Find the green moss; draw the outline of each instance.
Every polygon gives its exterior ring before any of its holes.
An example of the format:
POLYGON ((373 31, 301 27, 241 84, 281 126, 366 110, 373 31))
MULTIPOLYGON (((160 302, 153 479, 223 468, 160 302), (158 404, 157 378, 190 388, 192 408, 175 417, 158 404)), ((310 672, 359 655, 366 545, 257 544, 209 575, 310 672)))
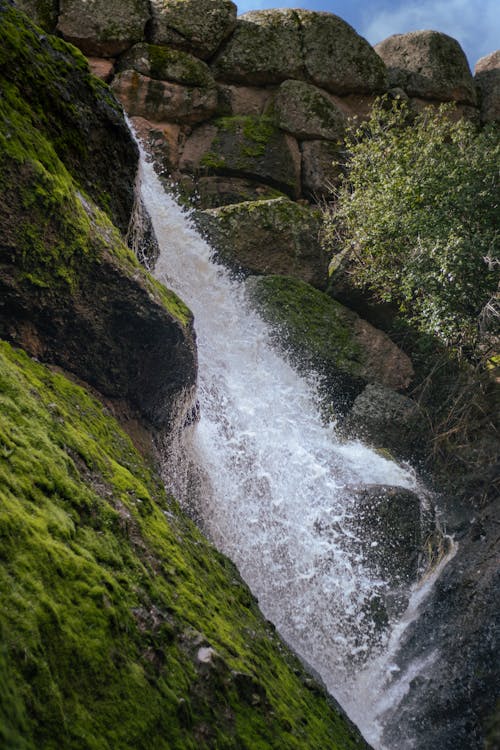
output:
POLYGON ((246 586, 241 582, 233 565, 215 550, 183 515, 116 423, 84 390, 5 344, 0 345, 0 628, 2 635, 0 691, 2 698, 0 738, 19 750, 39 748, 114 750, 213 748, 326 748, 348 750, 360 745, 346 724, 330 709, 324 696, 303 687, 301 667, 263 620, 246 586), (196 657, 199 646, 208 644, 218 653, 212 665, 200 665, 196 657))
POLYGON ((284 276, 267 276, 255 280, 252 288, 254 297, 263 305, 263 315, 274 325, 281 329, 286 336, 289 343, 297 352, 302 352, 314 359, 339 363, 345 360, 352 361, 354 368, 361 355, 361 350, 353 338, 351 329, 346 318, 349 314, 343 306, 324 293, 299 280, 284 276))

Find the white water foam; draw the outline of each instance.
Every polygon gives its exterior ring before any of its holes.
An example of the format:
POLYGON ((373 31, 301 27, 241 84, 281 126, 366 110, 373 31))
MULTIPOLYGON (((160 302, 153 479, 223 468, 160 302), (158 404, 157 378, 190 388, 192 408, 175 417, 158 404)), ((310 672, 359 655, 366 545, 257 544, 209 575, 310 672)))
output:
MULTIPOLYGON (((381 645, 381 638, 367 614, 367 604, 386 584, 374 578, 365 565, 362 555, 354 551, 345 521, 352 511, 347 487, 362 484, 387 484, 410 488, 417 486, 413 473, 356 442, 340 443, 333 426, 323 424, 317 410, 315 388, 297 375, 284 358, 271 347, 266 326, 246 304, 243 284, 232 280, 226 271, 211 260, 212 252, 171 197, 164 193, 151 164, 143 162, 142 194, 162 250, 155 269, 156 276, 180 295, 194 313, 199 356, 200 423, 181 434, 182 465, 194 464, 200 466, 205 482, 195 511, 208 535, 234 562, 258 599, 264 615, 272 621, 289 644, 319 673, 328 688, 357 721, 359 727, 375 741, 373 712, 357 712, 360 695, 352 695, 353 675, 381 645), (318 532, 318 521, 328 525, 327 535, 318 532)), ((179 478, 171 475, 172 486, 182 494, 179 478)), ((192 485, 181 500, 189 504, 192 485)), ((176 466, 172 455, 167 463, 176 466)))

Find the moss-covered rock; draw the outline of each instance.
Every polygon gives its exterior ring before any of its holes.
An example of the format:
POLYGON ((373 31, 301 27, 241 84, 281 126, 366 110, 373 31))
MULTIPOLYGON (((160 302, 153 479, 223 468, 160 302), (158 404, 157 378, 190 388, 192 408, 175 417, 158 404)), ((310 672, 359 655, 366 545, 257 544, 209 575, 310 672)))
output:
POLYGON ((107 86, 91 76, 86 60, 77 50, 55 37, 48 37, 4 0, 0 3, 0 82, 2 93, 2 119, 0 123, 3 137, 2 148, 13 154, 18 163, 25 163, 29 151, 34 159, 38 148, 43 148, 32 139, 46 137, 51 141, 50 159, 59 158, 71 175, 102 209, 106 210, 115 225, 124 233, 127 229, 134 200, 134 185, 138 156, 137 150, 124 119, 121 108, 107 86), (25 137, 22 132, 25 126, 28 130, 25 137))
POLYGON ((302 140, 325 139, 323 140, 338 141, 343 137, 346 123, 346 117, 345 113, 332 97, 322 90, 316 87, 301 81, 288 80, 281 84, 273 103, 273 107, 277 124, 282 129, 302 140))
POLYGON ((297 198, 300 194, 300 155, 297 143, 294 139, 278 129, 270 117, 239 116, 219 118, 197 128, 187 140, 180 162, 180 171, 190 173, 207 173, 249 178, 261 183, 266 183, 284 192, 292 198, 297 198))
POLYGON ((334 14, 301 10, 297 12, 301 26, 302 50, 306 78, 318 86, 334 94, 346 94, 383 93, 387 87, 387 71, 368 42, 343 20, 334 14))
POLYGON ((208 119, 214 114, 217 108, 217 91, 215 87, 190 87, 167 81, 162 81, 142 75, 134 70, 127 70, 118 74, 114 79, 112 85, 113 90, 124 106, 129 115, 141 117, 156 123, 165 122, 192 124, 208 119))
POLYGON ((152 20, 150 32, 151 41, 155 44, 175 47, 191 52, 202 59, 210 58, 216 51, 224 39, 230 34, 236 23, 236 5, 230 0, 151 0, 152 20))
POLYGON ((273 9, 247 12, 239 17, 234 32, 215 60, 212 66, 215 76, 223 80, 243 83, 247 85, 279 83, 289 78, 303 78, 303 66, 299 23, 296 12, 290 9, 273 9))
POLYGON ((252 11, 241 16, 233 34, 213 63, 214 75, 222 80, 253 84, 279 83, 287 79, 307 80, 335 94, 362 93, 377 93, 385 90, 387 84, 385 67, 366 40, 359 36, 351 26, 333 14, 289 9, 252 11))
POLYGON ((184 174, 174 183, 173 188, 181 202, 190 207, 202 209, 207 209, 250 201, 263 200, 269 200, 286 196, 280 191, 265 184, 250 179, 231 176, 207 175, 192 175, 184 174))
POLYGON ((441 101, 453 101, 475 106, 477 99, 473 79, 464 53, 458 42, 445 34, 435 31, 416 31, 405 34, 396 34, 375 45, 375 50, 387 66, 390 86, 402 88, 408 95, 441 101))
POLYGON ((150 13, 148 0, 85 0, 60 0, 60 11, 57 28, 64 38, 79 47, 85 54, 107 57, 113 57, 127 49, 135 43, 143 40, 146 24, 150 17, 150 13))
POLYGON ((322 381, 322 390, 338 410, 346 410, 368 382, 378 382, 393 388, 406 387, 412 378, 413 372, 410 360, 386 335, 363 320, 355 313, 308 284, 290 277, 275 276, 253 277, 247 281, 248 297, 270 325, 276 342, 289 354, 293 363, 302 371, 308 372, 312 369, 318 372, 322 381))
POLYGON ((3 747, 30 750, 41 748, 112 750, 227 748, 329 748, 343 750, 366 747, 353 728, 330 705, 320 686, 314 685, 259 612, 256 603, 232 564, 215 550, 184 516, 117 424, 87 392, 2 342, 0 346, 0 573, 0 736, 3 747))
POLYGON ((54 38, 50 42, 9 6, 0 5, 0 23, 7 42, 0 52, 2 59, 0 113, 0 291, 0 336, 21 344, 34 355, 72 371, 108 396, 126 400, 148 420, 158 425, 168 424, 180 394, 193 386, 197 374, 191 315, 181 301, 147 274, 126 246, 110 219, 94 202, 93 197, 110 207, 110 214, 124 220, 129 194, 116 195, 112 175, 106 175, 114 194, 106 200, 98 188, 104 183, 103 167, 117 164, 117 173, 129 174, 128 160, 135 166, 136 151, 114 99, 103 85, 91 78, 83 58, 63 42, 54 38), (112 154, 102 153, 103 164, 93 162, 102 158, 98 149, 90 160, 93 143, 102 147, 109 143, 112 154), (96 127, 81 144, 79 139, 89 124, 96 127), (16 66, 32 58, 24 72, 16 66), (88 113, 93 102, 97 114, 88 113), (81 85, 81 100, 75 87, 81 85), (50 110, 41 107, 41 98, 50 110))
POLYGON ((320 288, 325 288, 327 277, 327 257, 319 242, 321 216, 319 211, 299 205, 285 198, 244 202, 197 213, 197 224, 216 252, 219 259, 232 268, 250 274, 283 274, 304 280, 320 288))
POLYGON ((215 81, 207 64, 188 53, 175 49, 144 43, 140 43, 131 48, 127 53, 120 58, 119 65, 119 70, 132 69, 145 76, 162 81, 171 81, 186 86, 205 88, 215 87, 215 81))

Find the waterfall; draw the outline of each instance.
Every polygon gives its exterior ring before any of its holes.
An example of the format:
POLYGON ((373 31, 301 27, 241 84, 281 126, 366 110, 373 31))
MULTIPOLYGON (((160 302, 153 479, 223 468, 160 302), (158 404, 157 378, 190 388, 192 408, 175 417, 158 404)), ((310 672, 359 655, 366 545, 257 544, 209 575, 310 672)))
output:
POLYGON ((368 568, 348 522, 353 510, 347 487, 362 484, 389 484, 414 489, 417 485, 413 472, 388 460, 358 442, 341 442, 333 425, 324 425, 319 415, 314 383, 298 376, 283 356, 272 348, 266 326, 246 302, 244 282, 237 281, 211 259, 212 251, 196 232, 189 219, 162 188, 152 165, 142 159, 142 196, 151 218, 161 248, 154 275, 180 295, 194 313, 199 356, 199 422, 180 433, 176 462, 174 452, 165 461, 169 481, 180 500, 199 521, 210 539, 235 562, 259 602, 260 608, 294 650, 313 668, 373 745, 379 748, 377 716, 382 710, 372 696, 378 691, 372 675, 382 680, 391 672, 390 659, 383 661, 391 642, 390 628, 380 629, 369 615, 370 605, 388 585, 368 568), (319 533, 326 523, 329 534, 319 533))

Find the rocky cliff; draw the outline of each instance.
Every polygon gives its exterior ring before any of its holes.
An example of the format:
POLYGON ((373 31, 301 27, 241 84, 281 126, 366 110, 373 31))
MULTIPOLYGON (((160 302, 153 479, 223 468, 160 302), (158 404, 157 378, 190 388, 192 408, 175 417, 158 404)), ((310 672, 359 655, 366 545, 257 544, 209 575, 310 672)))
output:
POLYGON ((181 414, 196 379, 196 352, 190 310, 142 268, 123 240, 132 214, 137 150, 110 89, 90 75, 86 61, 77 50, 33 25, 6 0, 0 4, 0 168, 1 172, 0 309, 0 667, 0 746, 7 748, 187 748, 220 747, 355 748, 367 746, 321 687, 309 677, 264 618, 233 565, 211 546, 166 493, 155 465, 151 439, 153 431, 165 431, 181 414))

